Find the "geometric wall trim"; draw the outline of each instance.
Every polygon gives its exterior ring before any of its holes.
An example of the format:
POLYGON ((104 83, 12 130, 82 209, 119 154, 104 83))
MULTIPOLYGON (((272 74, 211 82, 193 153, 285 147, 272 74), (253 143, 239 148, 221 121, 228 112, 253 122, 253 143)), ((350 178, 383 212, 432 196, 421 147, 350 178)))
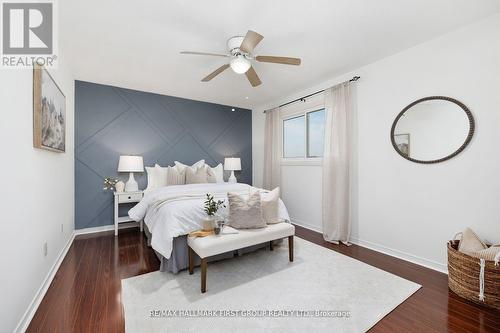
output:
MULTIPOLYGON (((251 184, 252 178, 252 127, 251 110, 238 108, 233 112, 231 106, 222 105, 145 92, 80 81, 75 81, 75 229, 79 229, 113 224, 113 194, 102 190, 103 178, 107 176, 117 177, 125 181, 129 175, 116 173, 119 155, 130 154, 143 156, 146 167, 157 163, 163 166, 172 165, 176 160, 187 164, 191 164, 201 159, 213 166, 223 162, 226 156, 241 157, 242 171, 236 173, 239 182, 251 184)), ((140 189, 146 188, 146 174, 135 174, 140 189)), ((226 180, 229 173, 225 172, 226 180)))

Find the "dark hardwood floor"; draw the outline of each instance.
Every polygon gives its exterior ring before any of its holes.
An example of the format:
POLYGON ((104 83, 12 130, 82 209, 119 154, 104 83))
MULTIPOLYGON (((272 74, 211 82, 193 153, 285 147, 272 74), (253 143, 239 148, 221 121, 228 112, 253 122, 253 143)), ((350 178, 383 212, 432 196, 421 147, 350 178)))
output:
MULTIPOLYGON (((124 332, 124 320, 121 303, 121 279, 158 270, 159 262, 151 248, 147 247, 145 238, 137 228, 121 229, 119 237, 115 238, 112 232, 77 236, 28 328, 28 332, 124 332)), ((463 300, 448 290, 446 275, 420 266, 355 245, 348 247, 325 242, 320 234, 297 226, 296 231, 297 236, 364 262, 422 285, 423 287, 373 327, 369 332, 500 332, 500 312, 477 306, 470 302, 463 300)))
POLYGON ((476 305, 459 297, 448 289, 447 275, 415 264, 355 245, 350 246, 336 245, 324 241, 322 235, 316 232, 296 226, 296 235, 317 244, 341 253, 401 277, 422 285, 419 290, 374 326, 369 332, 500 332, 500 311, 490 309, 476 305))

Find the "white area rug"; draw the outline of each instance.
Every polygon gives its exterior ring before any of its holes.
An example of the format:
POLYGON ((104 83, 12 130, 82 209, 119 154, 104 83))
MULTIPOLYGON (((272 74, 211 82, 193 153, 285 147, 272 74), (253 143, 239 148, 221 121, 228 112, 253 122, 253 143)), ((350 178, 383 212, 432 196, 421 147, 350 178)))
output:
POLYGON ((208 264, 207 291, 204 295, 200 291, 200 269, 195 267, 195 274, 190 276, 186 270, 178 274, 155 272, 122 280, 122 300, 124 308, 126 332, 365 332, 421 287, 417 284, 299 238, 295 236, 295 262, 289 263, 287 241, 275 247, 273 252, 265 249, 236 258, 208 264), (317 310, 325 311, 322 317, 315 317, 317 310), (299 311, 312 311, 307 313, 299 311))

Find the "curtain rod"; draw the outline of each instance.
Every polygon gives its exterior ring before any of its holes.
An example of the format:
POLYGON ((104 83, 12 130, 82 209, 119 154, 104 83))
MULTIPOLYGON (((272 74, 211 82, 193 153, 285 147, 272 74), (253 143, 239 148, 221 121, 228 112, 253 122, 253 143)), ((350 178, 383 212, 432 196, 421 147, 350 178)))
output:
MULTIPOLYGON (((283 107, 296 102, 299 101, 304 101, 305 103, 305 99, 321 93, 324 92, 324 88, 323 90, 318 91, 302 97, 288 102, 283 104, 279 105, 279 107, 283 107)), ((348 81, 349 82, 354 82, 360 79, 360 76, 354 76, 353 78, 348 81)), ((270 110, 264 110, 263 113, 265 113, 270 110)))

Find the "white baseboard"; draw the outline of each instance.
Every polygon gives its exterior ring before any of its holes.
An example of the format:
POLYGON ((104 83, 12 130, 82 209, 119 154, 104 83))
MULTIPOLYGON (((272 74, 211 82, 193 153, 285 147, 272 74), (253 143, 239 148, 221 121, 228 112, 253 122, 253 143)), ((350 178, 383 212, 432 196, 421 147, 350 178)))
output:
POLYGON ((397 250, 378 244, 352 237, 351 238, 352 243, 375 251, 394 257, 434 270, 447 274, 447 265, 434 261, 420 257, 401 251, 397 250))
POLYGON ((66 255, 75 237, 74 231, 65 245, 59 254, 55 262, 49 271, 41 286, 35 295, 35 296, 28 307, 14 331, 21 333, 26 331, 37 310, 58 270, 66 255))
POLYGON ((322 231, 321 229, 317 227, 300 220, 294 218, 290 218, 292 223, 300 226, 313 231, 320 233, 322 233, 322 231))
MULTIPOLYGON (((355 237, 351 237, 351 242, 359 246, 363 247, 394 257, 431 269, 447 274, 447 265, 410 254, 405 252, 390 248, 386 246, 363 240, 359 239, 355 237)), ((295 224, 310 230, 322 233, 318 228, 307 223, 293 218, 291 218, 291 222, 295 224)))
MULTIPOLYGON (((103 226, 95 227, 80 229, 75 230, 75 235, 78 235, 96 233, 106 231, 114 230, 114 224, 110 225, 107 225, 103 226)), ((124 229, 133 227, 137 227, 138 223, 136 222, 129 222, 127 223, 123 223, 119 224, 118 229, 124 229)))

